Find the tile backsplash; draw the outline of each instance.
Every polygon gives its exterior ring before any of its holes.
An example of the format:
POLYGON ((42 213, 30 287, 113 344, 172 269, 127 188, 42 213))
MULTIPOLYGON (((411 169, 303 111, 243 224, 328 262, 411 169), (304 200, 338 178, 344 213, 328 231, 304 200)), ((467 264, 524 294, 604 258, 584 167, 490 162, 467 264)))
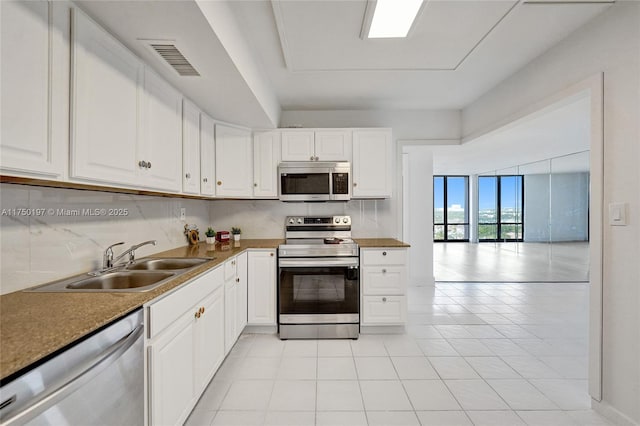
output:
POLYGON ((129 246, 143 241, 157 239, 157 246, 146 246, 138 250, 140 257, 184 245, 186 241, 183 231, 184 223, 195 224, 200 228, 202 239, 210 220, 210 201, 145 196, 67 189, 59 189, 7 184, 0 184, 0 230, 0 295, 21 290, 38 284, 99 268, 101 264, 103 249, 116 242, 125 241, 125 245, 114 249, 116 255, 129 246), (186 222, 180 221, 180 208, 186 208, 186 222))

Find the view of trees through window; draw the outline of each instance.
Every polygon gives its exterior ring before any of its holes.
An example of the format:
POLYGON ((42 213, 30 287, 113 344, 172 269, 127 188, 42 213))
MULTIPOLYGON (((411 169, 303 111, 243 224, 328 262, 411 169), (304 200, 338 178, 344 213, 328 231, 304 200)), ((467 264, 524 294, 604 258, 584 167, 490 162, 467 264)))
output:
POLYGON ((523 241, 523 175, 511 175, 509 176, 478 176, 478 241, 523 241))
MULTIPOLYGON (((478 176, 478 227, 478 241, 522 241, 524 224, 523 213, 524 202, 523 185, 524 181, 522 175, 502 175, 498 176, 478 176)), ((434 176, 433 181, 434 222, 433 233, 434 241, 469 241, 469 176, 434 176)))
POLYGON ((468 176, 434 176, 434 241, 469 241, 468 182, 468 176))

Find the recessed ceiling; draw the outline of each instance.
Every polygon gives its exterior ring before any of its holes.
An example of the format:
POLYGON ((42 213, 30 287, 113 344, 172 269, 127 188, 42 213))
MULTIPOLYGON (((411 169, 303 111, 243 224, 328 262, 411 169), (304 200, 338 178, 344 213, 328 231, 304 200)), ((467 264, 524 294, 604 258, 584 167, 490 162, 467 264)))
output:
POLYGON ((425 6, 407 39, 362 40, 360 36, 367 0, 338 1, 324 0, 250 1, 232 1, 231 6, 243 31, 274 87, 284 110, 389 109, 461 109, 470 103, 610 6, 606 4, 547 4, 526 5, 509 0, 500 1, 430 0, 425 6))
POLYGON ((590 99, 586 94, 568 102, 564 102, 551 106, 544 111, 524 118, 513 124, 479 138, 460 145, 441 146, 433 147, 434 157, 434 174, 449 175, 463 175, 489 173, 499 170, 518 167, 529 174, 540 173, 545 169, 548 174, 549 166, 548 159, 555 158, 553 172, 589 171, 588 154, 575 156, 570 155, 590 150, 590 99))
POLYGON ((518 0, 498 1, 430 1, 425 4, 416 19, 412 32, 407 38, 377 39, 360 38, 360 33, 367 5, 367 1, 272 1, 274 15, 288 71, 388 70, 455 70, 489 32, 514 6, 518 0))

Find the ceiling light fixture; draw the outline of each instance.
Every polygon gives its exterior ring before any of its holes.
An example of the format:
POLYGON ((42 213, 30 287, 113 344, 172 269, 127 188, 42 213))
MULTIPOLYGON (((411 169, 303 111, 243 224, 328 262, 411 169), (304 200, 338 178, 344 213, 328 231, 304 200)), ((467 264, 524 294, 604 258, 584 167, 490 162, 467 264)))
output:
POLYGON ((377 0, 375 3, 375 8, 368 33, 368 38, 402 38, 407 36, 422 5, 423 0, 377 0))

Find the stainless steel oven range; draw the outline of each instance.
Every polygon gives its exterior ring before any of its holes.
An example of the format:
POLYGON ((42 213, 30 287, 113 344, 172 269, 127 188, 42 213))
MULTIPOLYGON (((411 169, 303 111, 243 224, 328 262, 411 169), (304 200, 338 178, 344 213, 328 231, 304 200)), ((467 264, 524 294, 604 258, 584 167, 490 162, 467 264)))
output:
POLYGON ((359 333, 360 313, 359 247, 351 238, 351 220, 349 216, 295 217, 286 217, 286 243, 278 247, 278 328, 280 339, 358 338, 359 333))

